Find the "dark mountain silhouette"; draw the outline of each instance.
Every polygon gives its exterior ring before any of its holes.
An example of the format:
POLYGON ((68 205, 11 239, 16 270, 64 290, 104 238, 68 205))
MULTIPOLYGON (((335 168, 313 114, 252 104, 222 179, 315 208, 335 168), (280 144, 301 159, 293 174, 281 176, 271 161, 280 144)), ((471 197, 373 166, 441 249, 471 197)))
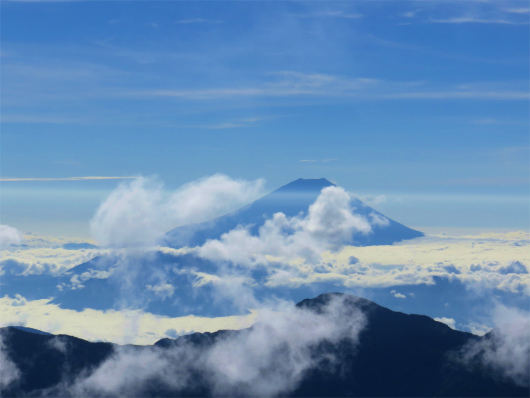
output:
MULTIPOLYGON (((319 366, 310 369, 295 389, 286 395, 295 397, 353 396, 374 397, 420 397, 435 396, 528 397, 528 389, 512 383, 478 364, 468 367, 457 360, 464 345, 491 336, 481 337, 454 330, 423 315, 409 315, 389 310, 370 301, 352 296, 344 296, 345 310, 360 308, 367 316, 367 325, 360 334, 358 345, 347 339, 334 343, 324 343, 313 347, 312 356, 324 358, 334 357, 337 361, 329 366, 319 366)), ((117 346, 109 343, 92 343, 70 336, 51 336, 32 333, 11 327, 1 329, 6 353, 21 371, 21 378, 4 389, 3 396, 48 396, 69 395, 68 390, 61 389, 80 374, 87 374, 111 355, 117 346)), ((175 346, 187 345, 199 348, 206 348, 229 336, 237 336, 244 331, 221 331, 214 333, 197 333, 173 339, 162 339, 153 346, 131 346, 131 350, 157 350, 168 353, 175 346)), ((176 390, 160 382, 152 382, 141 391, 141 396, 215 396, 208 382, 208 374, 198 369, 192 378, 196 382, 184 389, 176 390)), ((313 299, 304 300, 296 305, 318 312, 335 294, 325 294, 313 299)))
MULTIPOLYGON (((281 212, 290 217, 296 216, 301 212, 306 213, 309 207, 317 198, 324 187, 337 186, 326 179, 298 179, 282 187, 246 206, 238 210, 208 222, 178 227, 167 233, 165 237, 165 242, 168 246, 177 247, 202 245, 207 239, 217 239, 223 234, 241 225, 247 226, 252 224, 251 233, 256 235, 260 226, 264 224, 265 220, 272 217, 276 212, 281 212)), ((404 240, 424 236, 421 232, 411 229, 389 218, 389 226, 373 226, 373 233, 366 235, 358 235, 352 238, 351 244, 362 246, 373 245, 385 245, 404 240)), ((383 215, 355 198, 352 203, 357 213, 367 217, 372 212, 379 216, 383 215)))
POLYGON ((67 383, 71 381, 83 371, 87 371, 97 366, 110 355, 113 349, 113 343, 93 343, 75 337, 64 335, 48 335, 43 332, 41 334, 21 329, 17 327, 0 328, 8 357, 15 363, 21 374, 19 378, 1 392, 1 397, 18 397, 33 394, 37 394, 62 382, 67 383))

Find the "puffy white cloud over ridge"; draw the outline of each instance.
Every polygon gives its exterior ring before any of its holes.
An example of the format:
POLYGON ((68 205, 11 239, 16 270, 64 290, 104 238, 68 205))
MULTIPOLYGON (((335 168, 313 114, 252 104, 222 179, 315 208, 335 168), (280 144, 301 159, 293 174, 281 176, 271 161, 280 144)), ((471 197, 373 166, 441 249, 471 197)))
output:
POLYGON ((319 365, 322 360, 333 363, 332 356, 318 357, 312 354, 311 349, 322 342, 335 343, 346 340, 355 345, 366 323, 365 315, 344 296, 335 296, 319 312, 282 302, 276 307, 261 311, 254 326, 238 333, 227 333, 212 344, 200 347, 181 343, 164 350, 154 347, 139 352, 130 347, 118 347, 113 356, 88 375, 84 375, 65 388, 76 396, 117 396, 138 395, 147 384, 154 382, 161 386, 168 386, 173 389, 183 389, 193 384, 193 373, 196 368, 206 377, 201 382, 206 384, 215 396, 276 396, 294 389, 308 370, 319 365))
POLYGON ((372 224, 383 225, 389 221, 380 216, 367 218, 355 212, 355 208, 351 204, 351 196, 341 187, 330 186, 323 189, 314 203, 309 207, 307 215, 288 217, 282 213, 276 213, 261 226, 257 236, 250 234, 249 227, 241 226, 222 235, 219 239, 209 240, 202 246, 192 249, 199 257, 214 261, 227 261, 246 266, 266 265, 273 258, 277 261, 287 262, 298 259, 302 259, 308 264, 318 264, 321 260, 321 254, 326 251, 336 252, 349 243, 355 234, 367 234, 372 232, 372 224))

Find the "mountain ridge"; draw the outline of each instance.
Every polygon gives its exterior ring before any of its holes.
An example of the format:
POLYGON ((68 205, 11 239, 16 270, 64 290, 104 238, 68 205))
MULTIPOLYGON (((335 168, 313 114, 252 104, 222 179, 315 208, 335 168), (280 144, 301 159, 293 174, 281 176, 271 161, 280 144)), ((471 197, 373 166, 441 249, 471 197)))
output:
MULTIPOLYGON (((322 343, 311 348, 312 356, 316 358, 334 358, 334 362, 309 368, 293 389, 280 395, 293 397, 342 396, 440 396, 527 396, 527 389, 506 380, 482 366, 467 366, 458 361, 453 360, 467 344, 480 341, 485 338, 452 329, 444 324, 422 315, 409 315, 390 310, 366 299, 339 293, 327 293, 300 302, 295 306, 317 312, 339 295, 346 310, 361 308, 367 319, 367 324, 360 334, 358 342, 343 340, 333 343, 322 343)), ((1 329, 6 352, 22 373, 21 381, 4 390, 4 396, 76 396, 61 388, 81 377, 88 375, 95 369, 116 356, 125 347, 109 343, 92 343, 70 336, 50 336, 32 333, 11 327, 1 329), (53 347, 52 342, 58 339, 62 342, 63 352, 53 347)), ((201 350, 205 350, 232 339, 238 339, 260 325, 256 324, 249 329, 235 330, 222 330, 211 333, 196 333, 172 339, 161 339, 151 346, 128 346, 134 357, 143 358, 142 353, 171 356, 178 360, 178 347, 194 347, 201 350)), ((215 390, 208 382, 208 373, 199 368, 194 371, 201 383, 179 388, 160 382, 148 382, 136 396, 216 396, 215 390)), ((236 388, 232 395, 242 395, 236 388)), ((149 366, 141 363, 135 366, 149 366)))

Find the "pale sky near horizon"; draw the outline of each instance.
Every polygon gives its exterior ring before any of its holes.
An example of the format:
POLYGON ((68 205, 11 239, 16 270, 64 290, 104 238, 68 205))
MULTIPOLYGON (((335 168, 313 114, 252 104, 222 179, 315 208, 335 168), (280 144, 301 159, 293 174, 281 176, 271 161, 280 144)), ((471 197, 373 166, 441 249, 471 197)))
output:
POLYGON ((308 1, 195 2, 191 1, 3 1, 1 5, 1 179, 35 179, 31 181, 1 181, 1 223, 45 234, 88 237, 88 222, 101 202, 120 180, 39 180, 97 176, 112 177, 157 175, 170 191, 198 178, 219 173, 249 180, 266 178, 268 192, 299 178, 324 177, 363 197, 383 213, 409 226, 432 228, 528 229, 529 225, 529 29, 528 1, 468 1, 308 1))

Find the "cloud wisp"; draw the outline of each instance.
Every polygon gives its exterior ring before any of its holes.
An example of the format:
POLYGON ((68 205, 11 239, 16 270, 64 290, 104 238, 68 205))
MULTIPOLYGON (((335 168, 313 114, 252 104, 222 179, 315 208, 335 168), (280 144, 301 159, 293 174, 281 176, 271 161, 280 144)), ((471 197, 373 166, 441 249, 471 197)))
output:
POLYGON ((433 19, 429 20, 430 23, 451 24, 463 24, 467 23, 484 24, 493 24, 516 25, 528 25, 528 21, 524 22, 518 22, 505 19, 488 19, 473 17, 450 17, 452 18, 440 19, 433 19))
POLYGON ((19 379, 20 375, 20 371, 15 364, 11 359, 3 341, 4 337, 1 333, 0 335, 0 391, 19 379))
POLYGON ((506 378, 512 380, 522 386, 529 387, 530 363, 530 312, 498 305, 493 312, 493 320, 496 327, 482 339, 468 344, 462 351, 462 361, 471 365, 479 363, 488 368, 500 372, 506 378))
POLYGON ((208 100, 233 99, 251 97, 273 98, 292 97, 323 97, 347 99, 380 100, 413 100, 417 99, 430 100, 528 100, 529 96, 526 87, 514 87, 510 84, 502 85, 494 82, 490 87, 484 85, 462 84, 450 87, 440 87, 431 83, 410 81, 400 82, 367 77, 349 78, 333 75, 306 73, 291 71, 284 71, 269 74, 278 78, 267 83, 253 86, 198 89, 156 89, 141 91, 116 92, 115 96, 125 96, 133 98, 167 98, 197 100, 208 100))

